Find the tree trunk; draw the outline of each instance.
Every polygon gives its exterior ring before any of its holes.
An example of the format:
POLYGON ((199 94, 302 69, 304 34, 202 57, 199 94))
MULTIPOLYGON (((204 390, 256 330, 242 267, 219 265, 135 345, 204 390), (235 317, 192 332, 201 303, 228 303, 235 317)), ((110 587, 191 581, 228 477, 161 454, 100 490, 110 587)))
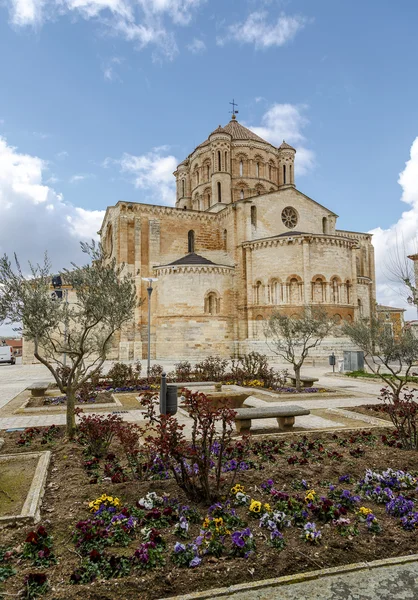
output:
POLYGON ((296 382, 296 387, 297 391, 300 391, 301 389, 300 373, 301 367, 299 366, 294 365, 294 369, 296 382))
POLYGON ((75 391, 71 388, 67 387, 67 393, 66 391, 67 401, 66 424, 67 435, 69 439, 73 439, 75 432, 75 425, 76 427, 75 420, 75 391))

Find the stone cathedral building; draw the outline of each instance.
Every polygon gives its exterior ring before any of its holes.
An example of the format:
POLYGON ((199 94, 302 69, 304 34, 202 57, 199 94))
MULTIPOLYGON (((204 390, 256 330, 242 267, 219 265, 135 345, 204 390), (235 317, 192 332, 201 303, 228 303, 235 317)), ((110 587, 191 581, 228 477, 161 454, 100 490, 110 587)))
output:
MULTIPOLYGON (((197 358, 210 354, 228 356, 251 350, 267 351, 261 322, 277 309, 293 314, 304 305, 321 305, 339 322, 369 315, 375 308, 375 276, 374 253, 370 234, 336 229, 337 215, 297 189, 294 170, 296 150, 285 142, 275 147, 239 123, 234 114, 229 124, 215 129, 176 169, 176 207, 122 202, 107 208, 100 234, 105 248, 135 276, 138 296, 146 300, 136 311, 134 323, 121 333, 115 347, 115 359, 145 358, 147 354, 147 284, 142 277, 156 278, 151 304, 151 354, 153 358, 197 358)), ((349 341, 340 339, 323 344, 323 352, 339 349, 349 341)))

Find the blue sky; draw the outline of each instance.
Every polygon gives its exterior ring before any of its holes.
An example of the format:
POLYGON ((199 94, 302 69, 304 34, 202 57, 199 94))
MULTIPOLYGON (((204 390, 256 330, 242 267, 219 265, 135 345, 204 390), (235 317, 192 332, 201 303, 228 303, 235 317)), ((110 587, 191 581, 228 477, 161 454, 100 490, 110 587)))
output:
POLYGON ((418 219, 418 143, 412 156, 413 143, 418 134, 418 81, 416 77, 418 4, 412 0, 403 0, 402 5, 386 0, 315 0, 34 0, 7 0, 0 5, 0 252, 18 251, 22 258, 39 259, 46 246, 57 269, 77 254, 78 238, 88 238, 98 229, 104 209, 120 200, 173 204, 174 167, 219 124, 227 124, 232 97, 239 103, 239 120, 276 144, 284 139, 297 147, 297 188, 340 215, 338 227, 351 230, 376 230, 380 302, 399 304, 400 299, 384 279, 382 268, 384 251, 401 236, 409 243, 415 236, 418 219), (402 172, 404 183, 397 183, 402 172))

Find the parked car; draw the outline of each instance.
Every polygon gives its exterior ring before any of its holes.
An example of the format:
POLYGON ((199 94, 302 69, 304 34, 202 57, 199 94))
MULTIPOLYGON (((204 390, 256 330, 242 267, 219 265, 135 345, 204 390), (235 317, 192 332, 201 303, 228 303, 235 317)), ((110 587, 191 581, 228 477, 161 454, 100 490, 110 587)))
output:
POLYGON ((15 358, 13 354, 13 350, 11 346, 5 345, 4 346, 0 346, 0 364, 3 363, 8 363, 14 365, 15 363, 15 358))

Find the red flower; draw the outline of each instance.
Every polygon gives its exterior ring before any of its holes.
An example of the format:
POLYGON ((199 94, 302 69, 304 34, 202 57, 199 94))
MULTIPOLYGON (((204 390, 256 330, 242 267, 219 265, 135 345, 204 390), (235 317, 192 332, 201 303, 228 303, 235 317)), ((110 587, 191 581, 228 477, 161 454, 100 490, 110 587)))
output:
POLYGON ((39 540, 37 533, 33 531, 31 531, 28 535, 25 541, 27 542, 25 543, 31 543, 35 545, 38 543, 38 538, 39 540))

